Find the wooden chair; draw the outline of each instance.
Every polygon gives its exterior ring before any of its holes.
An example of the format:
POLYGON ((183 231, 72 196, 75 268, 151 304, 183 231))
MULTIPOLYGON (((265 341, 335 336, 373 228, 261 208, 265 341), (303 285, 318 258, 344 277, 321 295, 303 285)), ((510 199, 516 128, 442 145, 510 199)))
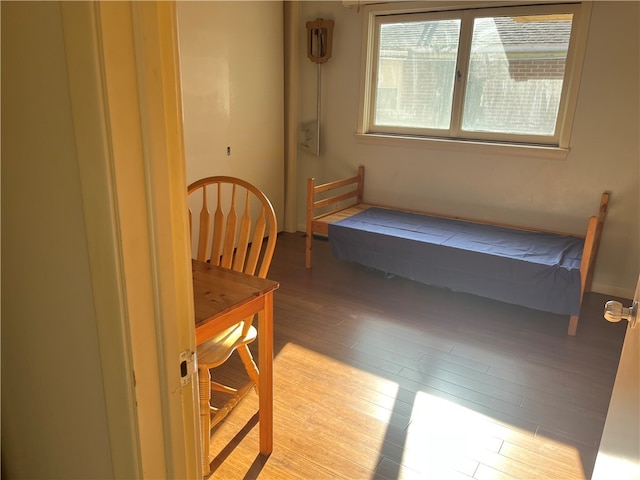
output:
MULTIPOLYGON (((225 176, 215 176, 201 179, 188 186, 189 204, 189 217, 192 241, 196 259, 263 278, 266 277, 274 252, 277 235, 277 224, 275 212, 268 198, 255 186, 241 179, 225 176), (198 225, 194 225, 192 209, 199 209, 198 225)), ((259 373, 248 346, 258 336, 252 318, 247 318, 242 322, 229 328, 197 347, 197 355, 200 398, 200 410, 203 441, 203 467, 205 473, 209 471, 209 448, 210 430, 222 420, 254 386, 257 393, 259 373), (211 371, 228 360, 234 351, 238 352, 250 380, 241 388, 233 388, 211 380, 211 371), (229 398, 224 405, 217 408, 211 405, 212 391, 221 392, 229 398)))

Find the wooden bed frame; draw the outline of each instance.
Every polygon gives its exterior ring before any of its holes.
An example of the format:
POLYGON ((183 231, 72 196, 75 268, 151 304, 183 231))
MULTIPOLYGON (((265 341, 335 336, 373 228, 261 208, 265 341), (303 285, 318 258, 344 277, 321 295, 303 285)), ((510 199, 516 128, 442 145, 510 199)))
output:
MULTIPOLYGON (((329 224, 349 217, 372 207, 387 208, 391 209, 477 223, 489 223, 475 219, 447 216, 425 211, 418 211, 368 203, 363 203, 364 183, 364 166, 360 166, 356 176, 316 185, 314 177, 307 180, 306 254, 305 259, 306 268, 312 268, 312 251, 314 234, 328 237, 329 224)), ((499 226, 534 232, 555 233, 584 239, 584 248, 580 267, 581 279, 581 286, 580 303, 585 293, 591 291, 593 272, 608 206, 610 196, 609 192, 604 192, 601 197, 599 213, 589 218, 586 234, 583 236, 504 224, 491 224, 499 226)), ((569 320, 568 335, 574 336, 577 331, 579 315, 571 315, 569 320)))

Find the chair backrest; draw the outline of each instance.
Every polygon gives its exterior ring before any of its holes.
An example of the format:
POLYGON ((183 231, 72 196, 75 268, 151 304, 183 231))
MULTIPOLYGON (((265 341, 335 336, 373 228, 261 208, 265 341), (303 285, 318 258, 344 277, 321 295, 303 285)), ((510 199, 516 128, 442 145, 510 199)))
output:
POLYGON ((272 204, 262 191, 253 185, 241 179, 227 176, 213 176, 198 180, 188 186, 189 204, 189 216, 192 244, 195 259, 265 278, 273 256, 277 235, 277 220, 272 204), (198 219, 193 218, 192 209, 199 209, 198 219))

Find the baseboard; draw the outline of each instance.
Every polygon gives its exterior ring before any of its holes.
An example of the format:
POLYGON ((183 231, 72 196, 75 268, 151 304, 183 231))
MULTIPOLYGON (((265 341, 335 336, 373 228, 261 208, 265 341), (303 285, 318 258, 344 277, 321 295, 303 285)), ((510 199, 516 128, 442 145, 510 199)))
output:
POLYGON ((615 297, 626 299, 632 299, 634 295, 634 290, 626 288, 597 283, 593 282, 591 290, 594 292, 615 297))

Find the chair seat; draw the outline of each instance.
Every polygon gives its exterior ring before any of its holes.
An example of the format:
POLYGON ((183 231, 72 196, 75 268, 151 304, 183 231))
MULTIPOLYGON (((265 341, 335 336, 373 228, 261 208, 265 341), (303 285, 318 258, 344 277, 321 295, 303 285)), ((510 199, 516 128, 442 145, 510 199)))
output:
POLYGON ((211 369, 220 365, 226 361, 235 349, 242 345, 248 344, 254 341, 257 336, 257 329, 252 325, 249 329, 247 335, 243 335, 244 321, 219 333, 206 342, 197 347, 197 359, 199 367, 211 369))

